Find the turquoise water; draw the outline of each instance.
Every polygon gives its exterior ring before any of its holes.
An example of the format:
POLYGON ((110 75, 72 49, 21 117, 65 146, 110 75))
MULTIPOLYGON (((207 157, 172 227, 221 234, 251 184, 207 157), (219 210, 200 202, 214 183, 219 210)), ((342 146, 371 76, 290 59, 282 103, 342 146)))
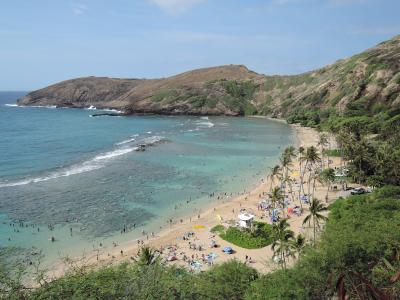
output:
POLYGON ((169 219, 198 213, 198 209, 216 200, 217 195, 226 192, 236 195, 258 183, 276 161, 282 149, 293 142, 293 135, 289 126, 276 122, 256 118, 143 116, 121 117, 91 117, 93 111, 76 109, 21 107, 5 105, 4 102, 13 103, 12 95, 0 93, 0 129, 0 245, 41 250, 49 261, 67 255, 76 255, 93 250, 101 242, 105 247, 140 237, 143 229, 147 232, 159 230, 169 219), (139 144, 147 144, 145 152, 134 151, 139 144), (56 241, 50 242, 52 235, 56 241), (215 191, 215 197, 209 197, 215 191), (121 234, 124 227, 126 232, 121 234))

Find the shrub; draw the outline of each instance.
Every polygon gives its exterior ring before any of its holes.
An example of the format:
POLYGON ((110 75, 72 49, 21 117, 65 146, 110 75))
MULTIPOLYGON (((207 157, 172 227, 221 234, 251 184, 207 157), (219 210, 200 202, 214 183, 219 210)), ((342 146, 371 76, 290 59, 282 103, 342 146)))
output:
MULTIPOLYGON (((263 228, 258 230, 256 230, 254 234, 246 230, 241 230, 235 227, 231 227, 226 230, 226 232, 219 235, 221 238, 233 244, 243 248, 250 249, 262 248, 272 243, 272 233, 271 235, 272 229, 268 231, 263 228)), ((270 227, 270 225, 266 224, 267 225, 270 227)))

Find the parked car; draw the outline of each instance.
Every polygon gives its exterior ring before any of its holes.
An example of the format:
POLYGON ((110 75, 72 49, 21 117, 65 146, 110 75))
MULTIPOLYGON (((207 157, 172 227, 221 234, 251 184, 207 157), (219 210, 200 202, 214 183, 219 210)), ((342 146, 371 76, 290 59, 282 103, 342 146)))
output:
POLYGON ((351 195, 358 195, 363 194, 367 192, 364 188, 355 188, 350 191, 351 195))

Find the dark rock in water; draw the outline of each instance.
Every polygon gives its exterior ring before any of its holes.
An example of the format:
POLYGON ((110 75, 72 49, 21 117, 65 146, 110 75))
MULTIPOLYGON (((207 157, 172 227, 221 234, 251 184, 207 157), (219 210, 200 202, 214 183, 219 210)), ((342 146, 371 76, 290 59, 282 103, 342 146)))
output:
POLYGON ((122 113, 99 113, 95 114, 92 114, 89 116, 93 117, 108 116, 123 116, 126 114, 122 113))

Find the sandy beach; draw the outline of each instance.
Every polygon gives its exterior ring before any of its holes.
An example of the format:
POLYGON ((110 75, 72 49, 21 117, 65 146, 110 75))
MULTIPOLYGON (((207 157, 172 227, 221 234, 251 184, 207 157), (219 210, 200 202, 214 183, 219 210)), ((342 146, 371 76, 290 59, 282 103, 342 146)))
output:
MULTIPOLYGON (((229 193, 219 195, 220 199, 218 203, 213 204, 207 208, 202 207, 199 213, 177 220, 173 220, 171 224, 166 226, 159 232, 155 234, 145 232, 141 240, 134 240, 109 248, 101 248, 88 254, 83 258, 76 258, 77 264, 83 264, 94 267, 119 263, 123 261, 130 261, 137 256, 139 248, 143 245, 149 245, 154 248, 162 251, 162 257, 166 258, 172 254, 178 259, 167 263, 188 266, 187 258, 202 261, 202 257, 212 252, 218 255, 213 262, 217 264, 234 258, 242 262, 246 262, 246 256, 251 257, 249 264, 260 272, 265 273, 280 267, 272 259, 273 253, 270 246, 259 249, 244 249, 229 243, 209 231, 216 225, 225 223, 236 219, 240 209, 251 210, 256 216, 256 220, 268 222, 263 211, 258 210, 260 201, 265 199, 270 187, 269 177, 260 178, 260 183, 255 189, 233 198, 229 197, 229 193), (229 255, 221 251, 226 246, 230 246, 234 249, 234 253, 229 255), (211 240, 214 240, 219 247, 210 249, 211 240), (187 239, 188 232, 195 233, 187 239), (197 251, 193 249, 196 244, 197 251), (221 202, 221 198, 227 199, 221 202), (203 249, 198 251, 199 246, 203 249)), ((304 146, 302 147, 317 146, 319 134, 315 130, 297 125, 292 125, 297 139, 295 147, 304 146)), ((305 205, 305 210, 301 216, 291 215, 288 221, 292 229, 296 234, 301 233, 310 239, 312 229, 302 226, 303 220, 308 211, 305 205)), ((68 268, 64 263, 58 262, 49 267, 48 276, 52 278, 57 278, 66 272, 68 268)), ((315 194, 316 198, 324 202, 327 188, 317 182, 315 194)), ((336 191, 329 191, 328 203, 333 201, 337 198, 336 191)), ((339 158, 331 157, 331 167, 339 166, 340 162, 339 158)), ((293 163, 292 172, 299 171, 299 163, 297 157, 293 163)), ((299 200, 295 196, 296 200, 289 206, 300 205, 299 200)), ((201 263, 201 271, 209 267, 206 263, 201 263)), ((334 141, 331 137, 331 146, 334 147, 334 141)))

